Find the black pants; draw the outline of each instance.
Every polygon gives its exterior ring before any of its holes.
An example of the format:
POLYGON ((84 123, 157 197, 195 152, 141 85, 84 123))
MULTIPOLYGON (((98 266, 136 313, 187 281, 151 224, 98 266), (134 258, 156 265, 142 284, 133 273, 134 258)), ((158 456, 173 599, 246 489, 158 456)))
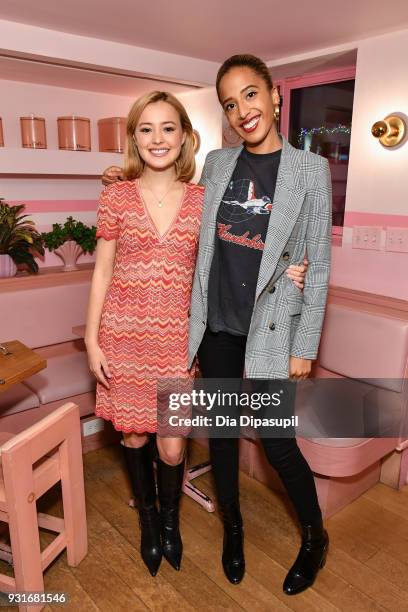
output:
MULTIPOLYGON (((295 438, 260 438, 268 461, 277 471, 287 491, 302 525, 316 524, 321 519, 321 512, 318 502, 313 475, 309 466, 298 446, 295 438)), ((244 367, 246 336, 235 336, 224 332, 214 333, 207 328, 198 352, 199 364, 204 378, 242 378, 244 367)), ((228 504, 239 500, 238 474, 239 468, 239 440, 235 438, 210 438, 209 442, 210 450, 210 457, 212 465, 218 502, 222 504, 228 504)))

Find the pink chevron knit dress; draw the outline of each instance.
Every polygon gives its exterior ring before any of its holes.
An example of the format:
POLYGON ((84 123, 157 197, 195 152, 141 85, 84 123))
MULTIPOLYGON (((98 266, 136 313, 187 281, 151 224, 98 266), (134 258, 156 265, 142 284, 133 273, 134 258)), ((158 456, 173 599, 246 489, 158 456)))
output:
POLYGON ((188 321, 192 283, 198 244, 203 198, 203 187, 185 183, 183 198, 178 212, 164 235, 159 234, 142 199, 137 180, 115 183, 105 188, 100 197, 97 224, 97 237, 118 240, 112 279, 104 302, 99 333, 99 344, 107 360, 112 375, 109 390, 97 382, 95 415, 111 421, 116 430, 127 432, 156 432, 157 380, 161 378, 187 378, 192 376, 187 370, 188 321))

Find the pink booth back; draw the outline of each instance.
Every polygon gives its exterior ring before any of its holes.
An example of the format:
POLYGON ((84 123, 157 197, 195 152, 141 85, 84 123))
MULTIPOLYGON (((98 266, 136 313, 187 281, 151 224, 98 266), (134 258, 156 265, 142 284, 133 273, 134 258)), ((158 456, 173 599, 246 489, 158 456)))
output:
POLYGON ((408 375, 408 320, 368 312, 360 311, 336 304, 329 304, 327 308, 319 353, 319 364, 324 368, 339 375, 355 379, 377 379, 378 386, 392 391, 401 392, 403 388, 403 379, 408 375))
POLYGON ((82 340, 72 333, 72 327, 82 325, 85 321, 92 269, 84 269, 74 272, 58 272, 42 273, 34 277, 20 277, 0 280, 0 301, 1 305, 0 328, 0 341, 7 341, 17 339, 42 354, 47 360, 47 368, 0 395, 0 430, 18 433, 61 405, 61 401, 72 398, 80 408, 81 416, 86 416, 93 413, 95 380, 89 370, 87 357, 82 340))
POLYGON ((71 282, 64 284, 55 280, 55 285, 48 284, 54 279, 44 280, 40 278, 29 279, 24 283, 16 283, 16 288, 3 291, 0 283, 1 301, 0 334, 1 341, 17 339, 31 348, 36 348, 74 340, 76 336, 72 333, 72 327, 83 324, 85 320, 90 283, 89 279, 71 280, 73 274, 68 273, 71 282))

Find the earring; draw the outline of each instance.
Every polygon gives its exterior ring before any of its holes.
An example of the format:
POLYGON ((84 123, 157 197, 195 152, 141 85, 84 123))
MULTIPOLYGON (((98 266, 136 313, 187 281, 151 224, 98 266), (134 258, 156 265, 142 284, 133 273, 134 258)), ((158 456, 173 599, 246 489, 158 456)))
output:
POLYGON ((280 95, 277 89, 275 88, 274 87, 272 94, 272 102, 274 106, 274 118, 276 122, 279 122, 280 116, 280 95))

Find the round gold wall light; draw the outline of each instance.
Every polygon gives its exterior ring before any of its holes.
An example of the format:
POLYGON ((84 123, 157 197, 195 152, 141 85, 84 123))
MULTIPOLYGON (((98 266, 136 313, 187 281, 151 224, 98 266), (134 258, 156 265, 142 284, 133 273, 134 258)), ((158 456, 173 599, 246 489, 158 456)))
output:
POLYGON ((393 147, 401 143, 406 133, 406 124, 403 118, 396 115, 389 115, 383 119, 385 120, 375 122, 371 128, 371 132, 374 137, 378 139, 380 143, 386 147, 393 147))

